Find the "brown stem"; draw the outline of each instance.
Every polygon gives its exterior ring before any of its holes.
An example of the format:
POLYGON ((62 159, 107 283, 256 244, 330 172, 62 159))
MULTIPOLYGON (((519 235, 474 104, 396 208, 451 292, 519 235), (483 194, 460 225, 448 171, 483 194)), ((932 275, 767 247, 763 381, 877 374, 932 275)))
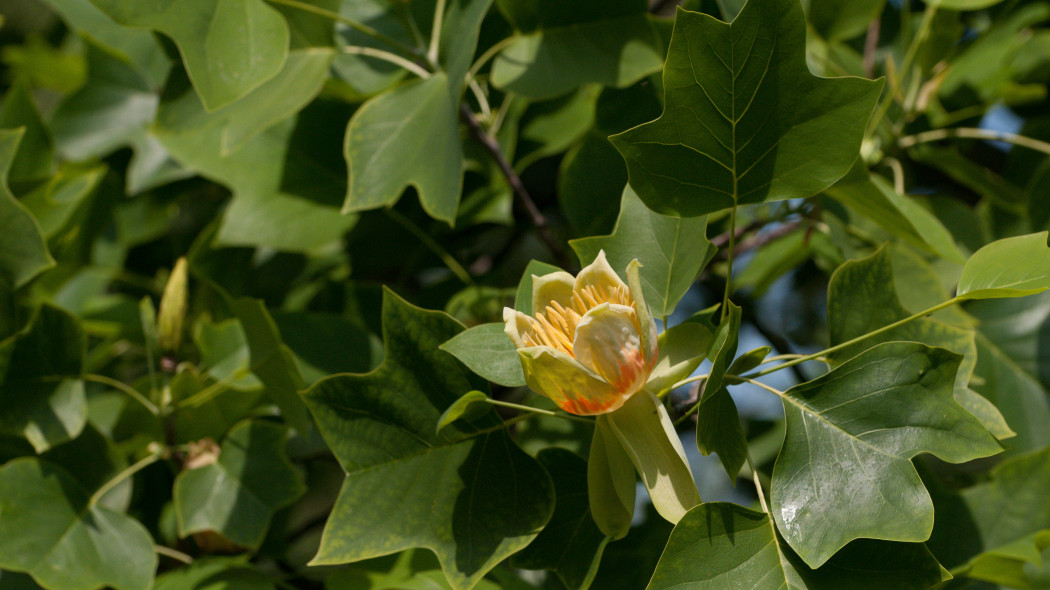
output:
POLYGON ((870 78, 874 76, 875 56, 879 39, 881 22, 879 18, 875 18, 869 26, 865 40, 865 47, 863 59, 863 65, 866 76, 870 78))
POLYGON ((496 163, 513 191, 526 210, 540 238, 555 257, 563 268, 569 268, 572 264, 565 251, 555 239, 551 233, 546 219, 532 199, 520 178, 506 158, 496 140, 484 131, 472 110, 465 104, 460 105, 460 117, 470 130, 473 137, 485 148, 496 163))

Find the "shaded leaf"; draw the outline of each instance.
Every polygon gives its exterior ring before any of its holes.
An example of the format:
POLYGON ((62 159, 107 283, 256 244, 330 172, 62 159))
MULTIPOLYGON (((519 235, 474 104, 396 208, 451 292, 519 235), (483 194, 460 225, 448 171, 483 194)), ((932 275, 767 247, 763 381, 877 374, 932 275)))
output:
POLYGON ((337 375, 318 382, 304 394, 321 432, 348 475, 325 529, 314 564, 345 563, 424 546, 435 552, 450 584, 457 589, 473 587, 492 567, 534 539, 553 511, 553 487, 541 466, 515 446, 492 411, 477 419, 456 421, 437 434, 435 427, 443 411, 464 392, 485 389, 484 383, 468 374, 453 357, 437 348, 463 328, 446 314, 416 309, 387 290, 383 301, 384 363, 367 375, 337 375))
POLYGON ((7 91, 0 109, 0 129, 25 128, 6 171, 7 179, 12 182, 38 180, 49 176, 53 168, 53 142, 48 129, 26 83, 19 80, 7 91))
POLYGON ((39 274, 55 265, 42 235, 40 226, 23 204, 16 199, 8 187, 8 173, 18 151, 19 144, 24 134, 23 130, 0 130, 0 282, 6 282, 11 287, 17 288, 23 286, 39 274))
POLYGON ((729 312, 719 325, 709 355, 712 365, 708 378, 702 387, 697 418, 696 438, 698 449, 704 456, 716 452, 731 481, 735 479, 746 457, 747 445, 735 404, 726 387, 725 376, 736 353, 742 309, 729 301, 729 312))
POLYGON ((276 583, 268 576, 252 568, 245 557, 223 557, 207 556, 193 560, 192 564, 169 571, 158 577, 153 590, 202 590, 206 588, 210 590, 273 590, 277 588, 276 583))
POLYGON ((525 385, 525 380, 517 350, 514 344, 504 332, 504 325, 500 323, 489 323, 470 328, 461 332, 440 346, 440 349, 453 355, 470 369, 485 379, 507 387, 521 387, 525 385))
POLYGON ((534 542, 513 557, 510 563, 515 567, 527 569, 545 569, 555 573, 568 590, 578 590, 590 587, 597 570, 605 545, 609 540, 598 528, 592 519, 588 502, 588 481, 585 473, 588 466, 580 457, 564 449, 552 448, 538 453, 537 458, 551 476, 554 484, 556 496, 556 507, 551 519, 534 542))
POLYGON ((162 3, 128 3, 121 0, 91 0, 93 4, 117 22, 127 26, 150 28, 171 37, 178 47, 194 87, 209 110, 217 109, 241 98, 275 75, 280 69, 288 55, 289 29, 281 14, 261 0, 173 0, 162 3))
POLYGON ((109 585, 118 590, 147 590, 151 587, 157 560, 150 534, 138 521, 124 514, 89 503, 88 494, 62 467, 34 459, 16 459, 0 468, 0 568, 30 573, 42 586, 55 590, 90 590, 109 585))
POLYGON ((783 396, 788 433, 774 469, 771 487, 771 509, 781 534, 809 566, 818 568, 852 539, 869 538, 917 542, 928 538, 933 526, 933 504, 909 459, 923 451, 949 462, 958 463, 999 453, 1000 447, 980 422, 955 401, 952 390, 962 357, 949 351, 912 342, 890 342, 870 348, 817 379, 790 389, 783 396))
POLYGON ((139 142, 156 115, 159 98, 147 80, 129 64, 92 43, 87 42, 87 55, 89 76, 86 84, 65 99, 52 116, 51 123, 58 149, 65 157, 76 160, 85 160, 104 156, 120 147, 139 142))
POLYGON ((838 2, 834 0, 804 0, 804 4, 808 21, 823 38, 830 41, 849 40, 865 32, 871 22, 879 17, 885 4, 885 0, 857 0, 849 2, 838 2))
POLYGON ((810 569, 777 535, 768 514, 753 511, 734 504, 717 502, 703 504, 690 511, 674 529, 647 590, 669 590, 673 588, 688 588, 692 590, 717 590, 740 587, 755 590, 882 590, 890 587, 899 590, 924 590, 951 577, 923 545, 913 544, 860 541, 852 543, 818 570, 810 569))
POLYGON ((646 3, 638 0, 619 0, 601 2, 590 0, 547 10, 541 9, 539 3, 500 3, 519 32, 493 62, 491 78, 494 85, 506 91, 537 99, 554 97, 587 83, 624 87, 659 69, 663 57, 660 37, 646 14, 646 3))
POLYGON ((83 365, 85 338, 79 322, 69 313, 45 303, 22 332, 0 342, 0 430, 25 437, 38 453, 77 437, 81 432, 87 420, 87 409, 83 383, 80 379, 83 365))
POLYGON ((883 83, 857 78, 822 79, 809 75, 805 62, 805 22, 798 0, 751 0, 730 25, 706 15, 679 9, 664 71, 665 110, 659 119, 609 138, 627 161, 631 185, 647 206, 659 212, 687 216, 702 215, 736 205, 811 196, 827 188, 846 173, 857 157, 867 121, 883 83))
POLYGON ((287 436, 286 429, 276 424, 263 421, 245 421, 234 427, 223 442, 217 462, 180 473, 174 484, 174 503, 180 535, 184 537, 197 532, 213 531, 239 545, 255 549, 261 544, 274 514, 305 492, 302 476, 289 461, 284 450, 287 436))
POLYGON ((897 193, 888 181, 877 175, 871 175, 859 161, 847 176, 825 191, 827 195, 858 212, 892 234, 923 250, 952 261, 962 263, 964 258, 947 229, 934 215, 906 196, 897 193))
POLYGON ((343 208, 344 213, 394 205, 408 186, 414 186, 424 209, 434 218, 452 223, 456 216, 463 178, 463 158, 459 133, 457 105, 451 98, 448 78, 442 73, 426 79, 411 82, 369 100, 355 113, 346 130, 344 153, 349 169, 349 188, 343 208), (429 162, 426 166, 418 166, 421 161, 429 162))
POLYGON ((636 259, 641 263, 640 276, 645 298, 655 317, 666 317, 672 313, 703 267, 715 254, 716 248, 706 239, 707 218, 685 219, 661 215, 648 209, 629 186, 624 189, 619 217, 612 234, 569 241, 583 265, 594 259, 600 250, 604 250, 612 267, 624 278, 623 271, 631 260, 636 259))

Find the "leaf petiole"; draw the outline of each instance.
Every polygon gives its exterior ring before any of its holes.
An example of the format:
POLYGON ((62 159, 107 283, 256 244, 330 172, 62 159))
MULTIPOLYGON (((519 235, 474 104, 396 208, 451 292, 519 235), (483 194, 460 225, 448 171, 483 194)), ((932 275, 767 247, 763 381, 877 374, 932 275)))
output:
POLYGON ((927 309, 868 333, 815 353, 798 357, 781 364, 756 372, 746 374, 738 378, 753 382, 752 379, 762 376, 811 360, 815 360, 863 341, 869 338, 893 329, 946 308, 962 300, 958 297, 954 297, 946 301, 927 309))
MULTIPOLYGON (((162 458, 167 453, 165 448, 154 449, 151 454, 128 467, 104 483, 89 499, 88 506, 93 506, 97 504, 103 496, 123 481, 149 465, 162 458)), ((151 443, 152 446, 157 443, 151 443)))
MULTIPOLYGON (((550 416, 589 424, 593 424, 593 421, 588 419, 561 412, 557 412, 549 410, 527 406, 519 404, 486 398, 484 401, 492 405, 510 408, 525 412, 529 412, 535 414, 550 416)), ((510 418, 514 420, 521 417, 510 418)))

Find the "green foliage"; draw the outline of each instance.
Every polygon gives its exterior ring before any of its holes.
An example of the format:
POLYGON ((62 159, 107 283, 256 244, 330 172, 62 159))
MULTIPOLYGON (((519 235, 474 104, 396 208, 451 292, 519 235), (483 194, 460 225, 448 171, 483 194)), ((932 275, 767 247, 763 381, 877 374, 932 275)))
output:
POLYGON ((42 0, 7 0, 0 39, 0 588, 58 590, 199 590, 205 588, 367 590, 887 589, 1045 588, 1050 578, 1050 198, 1050 3, 995 0, 671 0, 42 0), (573 370, 549 373, 530 364, 530 383, 574 396, 569 379, 603 385, 590 392, 620 409, 597 415, 571 415, 527 386, 521 358, 555 358, 573 370), (566 283, 603 253, 614 271, 592 272, 575 292, 566 283), (521 350, 507 335, 507 310, 513 313, 521 350))
POLYGON ((659 119, 617 135, 613 141, 628 163, 630 182, 647 206, 661 213, 695 217, 737 205, 809 196, 824 190, 842 177, 857 158, 865 121, 878 96, 880 84, 859 79, 820 79, 809 75, 805 65, 805 36, 802 9, 795 0, 782 0, 761 8, 759 3, 750 2, 731 24, 722 23, 710 16, 682 11, 676 19, 664 73, 665 110, 659 119))

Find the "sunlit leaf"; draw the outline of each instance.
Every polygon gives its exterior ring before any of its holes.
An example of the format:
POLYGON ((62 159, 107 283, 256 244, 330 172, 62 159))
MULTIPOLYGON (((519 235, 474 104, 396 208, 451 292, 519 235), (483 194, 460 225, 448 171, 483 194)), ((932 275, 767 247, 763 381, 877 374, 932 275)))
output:
POLYGON ((521 387, 525 385, 525 379, 515 345, 504 332, 504 325, 500 323, 489 323, 467 329, 440 346, 441 349, 453 355, 474 372, 488 380, 507 387, 521 387))
POLYGON ((611 235, 578 239, 570 242, 582 264, 587 264, 595 258, 600 250, 604 250, 612 267, 621 273, 634 258, 641 262, 640 277, 646 301, 655 317, 666 317, 672 313, 703 267, 714 255, 715 249, 706 238, 707 218, 685 219, 661 215, 648 209, 629 186, 624 191, 617 223, 611 235))
POLYGON ((153 29, 172 38, 178 46, 191 80, 205 105, 212 111, 239 99, 278 73, 287 56, 289 33, 287 24, 278 12, 261 0, 177 0, 161 3, 127 3, 120 0, 91 0, 94 5, 120 24, 153 29))
POLYGON ((856 541, 817 570, 811 569, 777 535, 768 514, 752 511, 738 505, 718 502, 702 504, 694 509, 675 527, 647 590, 669 590, 673 588, 688 588, 692 590, 717 590, 740 587, 755 590, 841 590, 845 588, 860 590, 882 590, 888 588, 903 590, 924 590, 950 577, 923 545, 869 541, 856 541))
POLYGON ((458 420, 437 433, 435 427, 442 412, 466 391, 486 389, 485 384, 465 371, 455 358, 437 348, 463 328, 446 314, 417 309, 388 291, 384 293, 383 328, 386 353, 382 366, 366 375, 337 375, 316 383, 304 395, 324 438, 348 474, 327 524, 314 564, 346 563, 421 546, 434 551, 450 584, 458 590, 471 587, 499 562, 531 542, 550 517, 555 491, 542 467, 514 445, 493 412, 472 420, 458 420))
POLYGON ((809 75, 805 62, 805 21, 798 0, 750 0, 731 25, 708 16, 679 9, 664 71, 665 110, 659 119, 610 138, 627 161, 631 185, 648 207, 662 213, 694 217, 736 205, 812 196, 842 178, 857 157, 866 122, 881 89, 881 83, 855 78, 823 79, 809 75))
POLYGON ((1048 231, 1034 234, 1003 239, 990 243, 973 254, 963 268, 957 291, 957 296, 969 299, 977 299, 1024 296, 1050 289, 1050 250, 1047 246, 1048 231))
POLYGON ((818 568, 851 540, 865 537, 917 543, 928 538, 933 526, 933 504, 909 459, 920 453, 930 453, 945 461, 958 463, 1000 452, 1000 447, 981 423, 954 400, 953 391, 961 357, 949 351, 912 342, 890 342, 870 348, 821 377, 789 389, 783 396, 788 432, 772 476, 771 507, 779 532, 808 565, 818 568))
POLYGON ((343 208, 344 212, 360 211, 394 204, 409 186, 415 187, 422 205, 431 216, 451 224, 457 211, 463 179, 463 157, 460 143, 458 107, 453 100, 449 79, 442 73, 423 80, 412 81, 368 101, 355 113, 347 128, 344 150, 349 169, 349 188, 343 208), (429 162, 424 167, 418 164, 424 161, 429 162))

